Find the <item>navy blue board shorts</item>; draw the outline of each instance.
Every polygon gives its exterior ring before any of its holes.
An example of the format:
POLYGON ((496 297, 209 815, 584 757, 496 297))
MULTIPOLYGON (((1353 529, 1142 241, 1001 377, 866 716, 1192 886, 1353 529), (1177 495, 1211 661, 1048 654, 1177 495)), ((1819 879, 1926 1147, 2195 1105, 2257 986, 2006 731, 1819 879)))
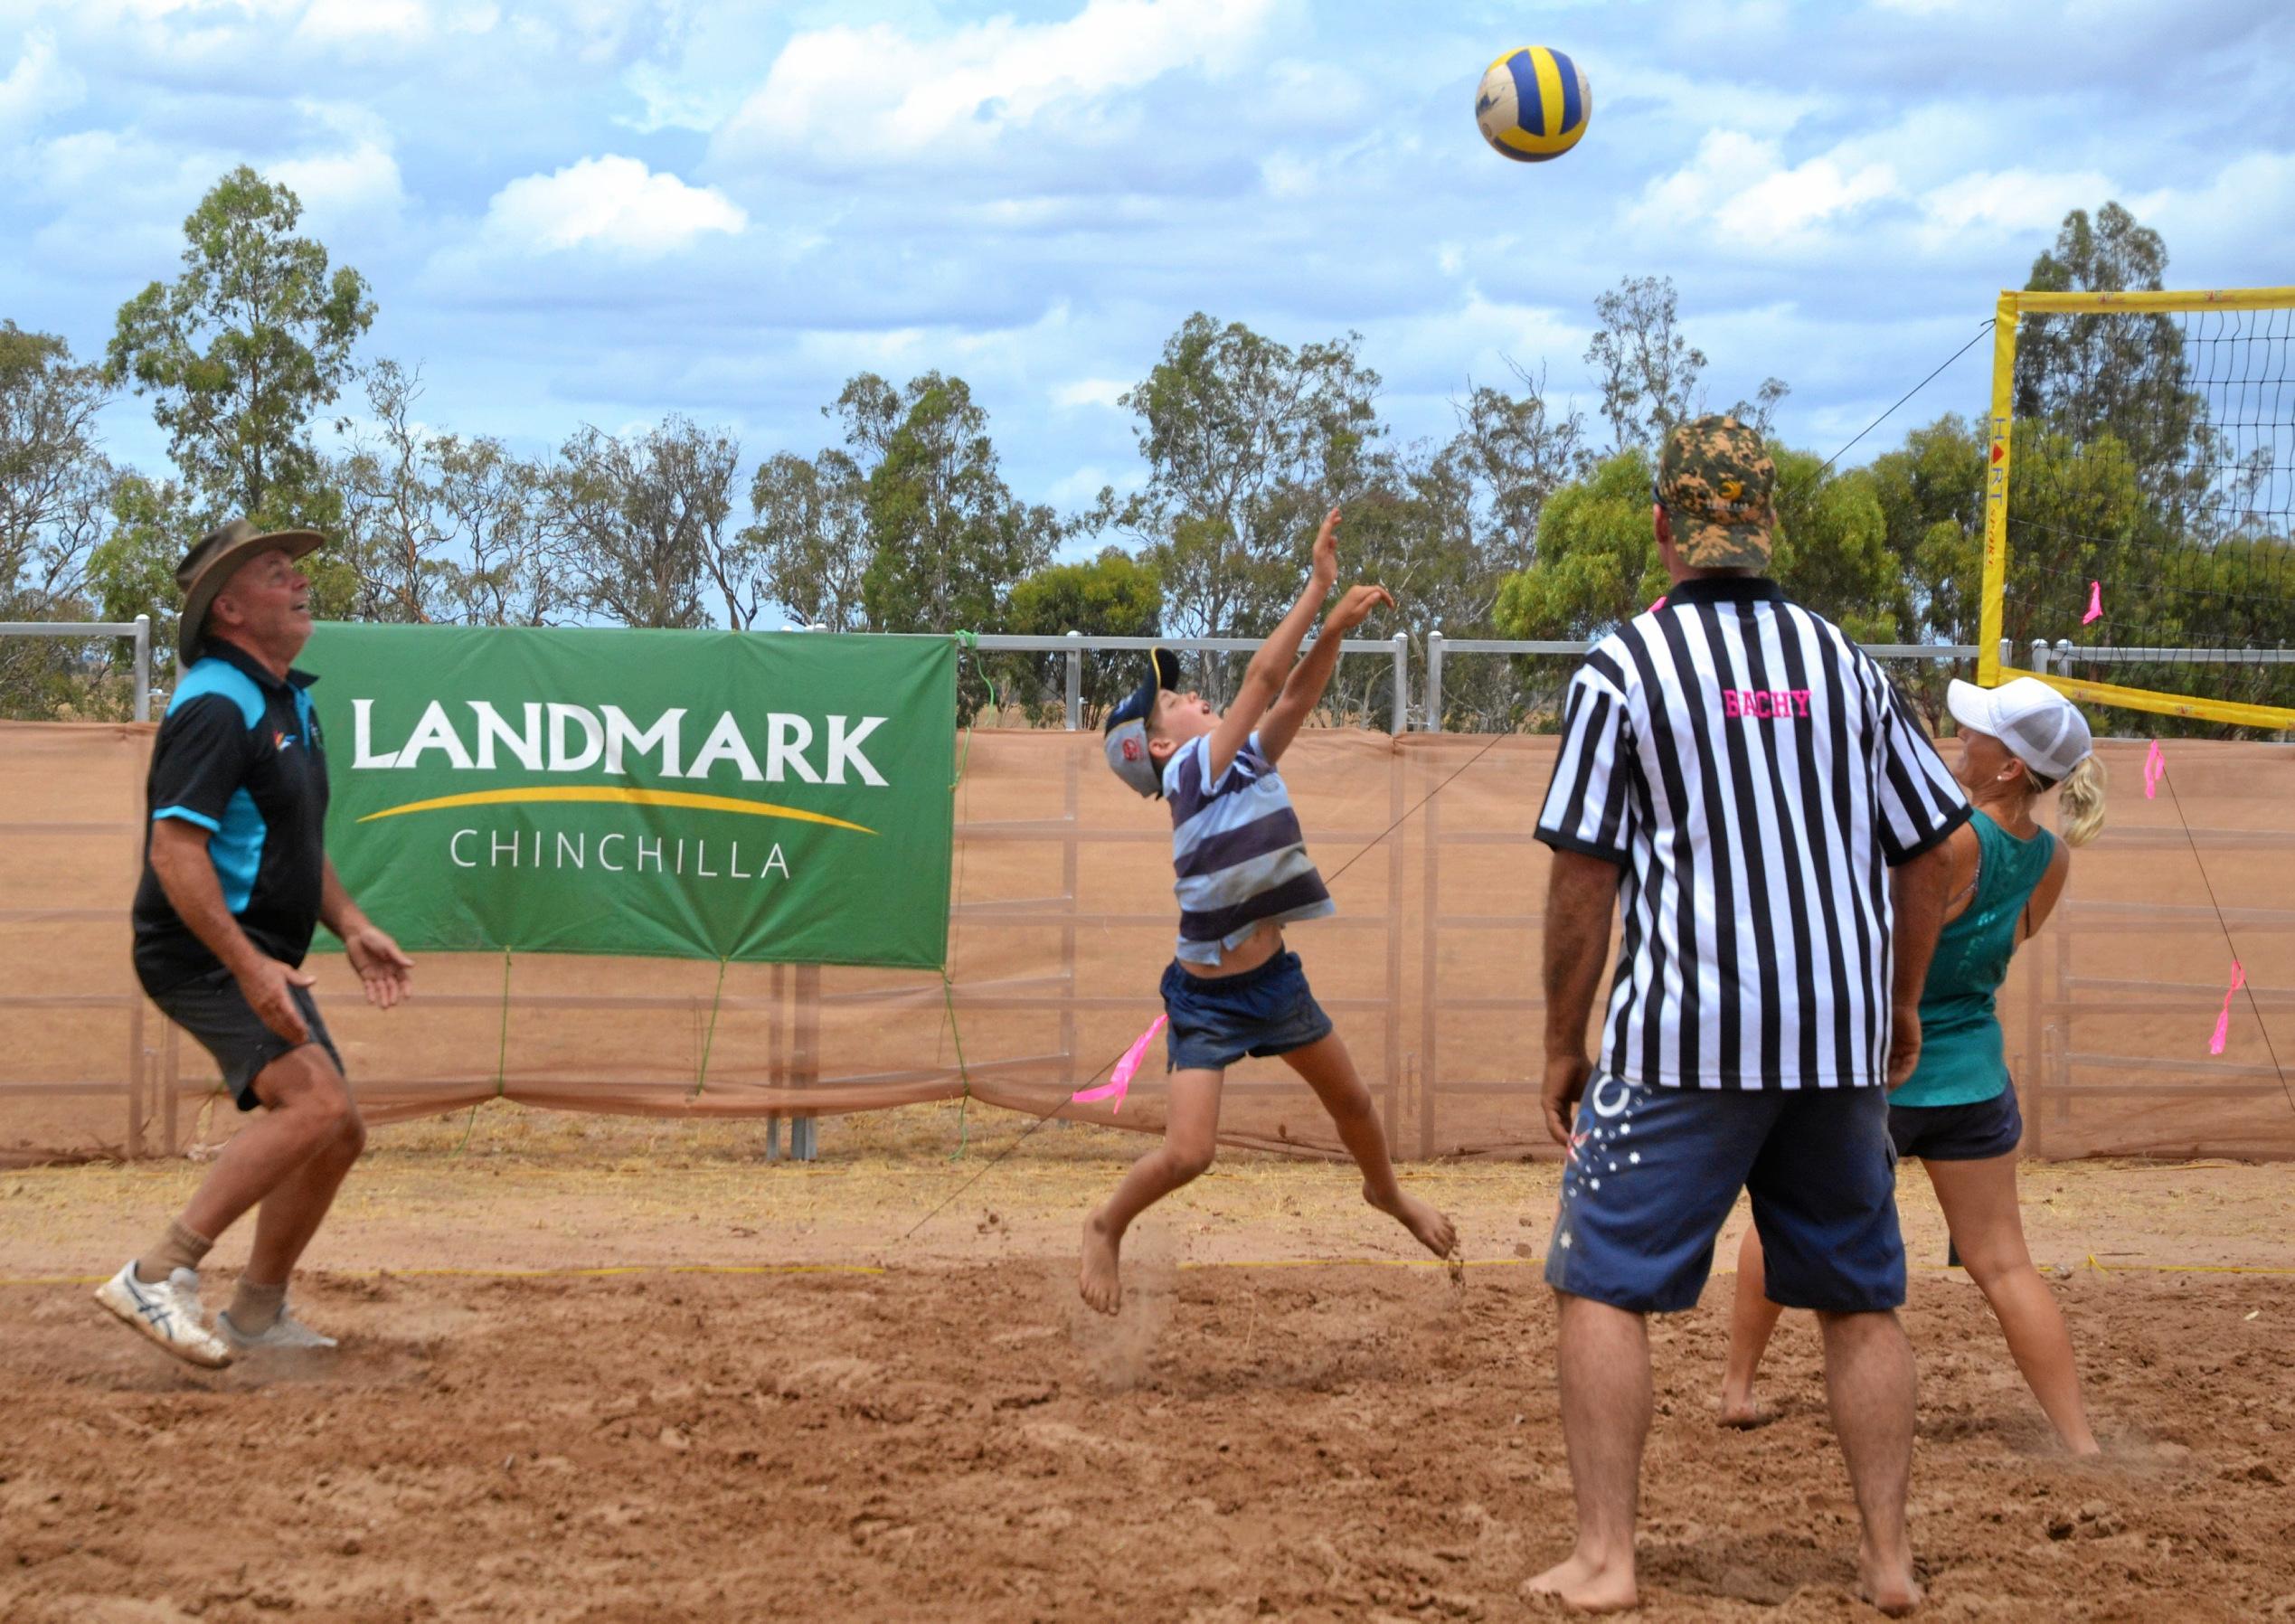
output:
POLYGON ((1892 1106, 1889 1118, 1890 1135, 1899 1158, 1930 1161, 1964 1161, 1989 1159, 2016 1152, 2023 1136, 2023 1124, 2013 1081, 1990 1100, 1970 1103, 1933 1106, 1892 1106))
MULTIPOLYGON (((248 1002, 230 970, 220 968, 148 995, 162 1012, 202 1043, 214 1059, 240 1111, 252 1111, 261 1104, 253 1086, 256 1077, 276 1060, 301 1046, 274 1034, 248 1002)), ((344 1065, 308 987, 292 987, 289 990, 309 1030, 309 1042, 322 1046, 341 1074, 344 1065)))
POLYGON ((1894 1196, 1894 1164, 1885 1093, 1881 1087, 1745 1091, 1637 1086, 1597 1072, 1576 1110, 1560 1207, 1544 1270, 1547 1283, 1560 1291, 1639 1313, 1681 1311, 1695 1306, 1710 1271, 1715 1240, 1742 1188, 1748 1191, 1767 1260, 1767 1297, 1781 1306, 1836 1313, 1884 1311, 1903 1305, 1906 1290, 1906 1261, 1894 1196))
POLYGON ((1160 984, 1167 1017, 1167 1062, 1169 1070, 1223 1070, 1245 1057, 1275 1057, 1316 1043, 1334 1031, 1333 1024, 1312 996, 1297 953, 1286 950, 1245 972, 1214 978, 1191 975, 1176 960, 1167 967, 1160 984))

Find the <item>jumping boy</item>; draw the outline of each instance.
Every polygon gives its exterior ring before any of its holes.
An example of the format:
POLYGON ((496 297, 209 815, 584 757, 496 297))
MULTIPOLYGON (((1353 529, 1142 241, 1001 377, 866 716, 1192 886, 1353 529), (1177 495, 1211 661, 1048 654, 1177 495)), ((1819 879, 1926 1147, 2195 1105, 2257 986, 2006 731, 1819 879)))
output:
POLYGON ((1319 527, 1309 579, 1299 598, 1251 661, 1234 701, 1223 716, 1195 693, 1177 693, 1178 660, 1157 649, 1146 681, 1109 716, 1104 747, 1111 770, 1140 796, 1166 799, 1171 809, 1181 922, 1176 958, 1161 979, 1168 1023, 1169 1103, 1165 1142, 1138 1161, 1085 1225, 1079 1289, 1093 1308, 1113 1315, 1120 1304, 1119 1250, 1129 1225, 1150 1204, 1200 1176, 1213 1163, 1224 1069, 1246 1056, 1280 1056, 1312 1087, 1364 1175, 1365 1202, 1395 1219, 1438 1258, 1454 1252, 1456 1231, 1445 1214, 1400 1188, 1371 1096, 1281 935, 1286 922, 1331 914, 1336 909, 1311 859, 1277 763, 1322 695, 1337 662, 1342 638, 1392 597, 1379 585, 1353 586, 1330 613, 1306 659, 1297 659, 1307 628, 1336 581, 1338 508, 1319 527))

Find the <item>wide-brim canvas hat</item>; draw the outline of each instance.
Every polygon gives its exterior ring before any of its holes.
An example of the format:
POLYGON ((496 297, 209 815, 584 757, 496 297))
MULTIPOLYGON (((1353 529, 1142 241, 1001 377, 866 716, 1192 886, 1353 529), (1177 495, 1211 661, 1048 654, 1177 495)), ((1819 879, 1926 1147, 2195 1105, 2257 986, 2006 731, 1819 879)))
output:
POLYGON ((1104 747, 1109 765, 1120 779, 1145 798, 1161 798, 1161 774, 1148 747, 1147 732, 1159 692, 1176 689, 1181 680, 1181 664, 1176 655, 1165 648, 1151 649, 1147 675, 1139 685, 1110 711, 1104 730, 1104 747))
POLYGON ((202 657, 204 621, 215 597, 241 566, 264 552, 284 551, 292 558, 300 558, 323 544, 325 536, 312 530, 260 531, 251 522, 241 517, 210 532, 193 546, 175 568, 175 579, 184 596, 178 625, 178 654, 185 666, 202 657))
POLYGON ((2060 781, 2092 752, 2092 732, 2084 717, 2072 702, 2038 678, 2020 677, 1990 690, 1955 678, 1948 687, 1947 708, 1962 728, 1996 738, 2031 770, 2052 781, 2060 781))

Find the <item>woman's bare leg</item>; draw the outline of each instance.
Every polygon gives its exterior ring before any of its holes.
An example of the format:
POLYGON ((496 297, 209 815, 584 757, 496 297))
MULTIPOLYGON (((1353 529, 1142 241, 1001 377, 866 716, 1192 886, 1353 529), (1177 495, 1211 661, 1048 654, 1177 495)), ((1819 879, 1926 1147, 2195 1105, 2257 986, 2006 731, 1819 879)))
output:
POLYGON ((1752 1390, 1759 1364, 1783 1310, 1766 1298, 1764 1258, 1757 1227, 1749 1226, 1741 1241, 1719 1421, 1724 1426, 1748 1427, 1758 1425, 1764 1418, 1755 1402, 1752 1390))
POLYGON ((2016 1186, 2016 1155, 2012 1154, 1977 1161, 1923 1161, 1963 1264, 1992 1306, 2018 1368, 2066 1447, 2077 1456, 2101 1452, 2085 1416, 2073 1348, 2064 1317, 2049 1287, 2032 1264, 2022 1229, 2016 1186))

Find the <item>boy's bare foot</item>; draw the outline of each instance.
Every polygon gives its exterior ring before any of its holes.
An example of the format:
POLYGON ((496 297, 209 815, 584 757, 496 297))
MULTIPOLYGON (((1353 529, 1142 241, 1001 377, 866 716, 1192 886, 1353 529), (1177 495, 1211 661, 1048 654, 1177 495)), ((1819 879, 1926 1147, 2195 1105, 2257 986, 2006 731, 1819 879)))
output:
POLYGON ((1430 1204, 1398 1188, 1393 1203, 1382 1201, 1366 1182, 1364 1192, 1365 1202, 1397 1220, 1430 1251, 1439 1258, 1450 1258, 1457 1249, 1457 1233, 1451 1220, 1430 1204))
POLYGON ((1725 1429, 1752 1430, 1765 1426, 1778 1419, 1776 1412, 1757 1404, 1750 1390, 1740 1392, 1725 1387, 1723 1392, 1717 1422, 1725 1429))
POLYGON ((1638 1606, 1636 1581, 1630 1563, 1621 1569, 1600 1564, 1574 1552, 1570 1558, 1525 1582, 1520 1591, 1525 1599, 1550 1594, 1574 1610, 1595 1612, 1620 1611, 1638 1606))
POLYGON ((1121 1298, 1119 1256, 1119 1238, 1107 1231, 1102 1212, 1095 1211, 1084 1224, 1079 1284, 1080 1292, 1085 1302, 1099 1312, 1112 1316, 1118 1312, 1121 1298))
POLYGON ((1877 1610, 1891 1617, 1903 1617, 1917 1609, 1924 1599, 1923 1590, 1913 1576, 1909 1559, 1901 1563, 1884 1564, 1874 1554, 1868 1545, 1860 1544, 1858 1559, 1861 1595, 1877 1610))

